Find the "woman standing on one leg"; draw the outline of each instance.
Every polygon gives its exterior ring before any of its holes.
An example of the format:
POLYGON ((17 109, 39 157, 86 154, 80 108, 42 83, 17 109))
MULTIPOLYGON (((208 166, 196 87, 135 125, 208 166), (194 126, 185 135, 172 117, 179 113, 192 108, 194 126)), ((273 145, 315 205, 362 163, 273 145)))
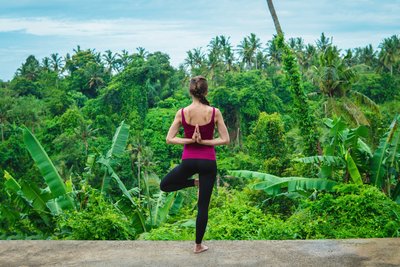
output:
POLYGON ((217 108, 210 106, 206 98, 208 91, 208 87, 206 79, 202 76, 197 76, 191 79, 189 88, 192 99, 192 103, 188 106, 179 110, 176 114, 175 118, 168 132, 166 139, 167 143, 184 145, 181 164, 176 167, 163 178, 160 184, 160 190, 167 192, 174 191, 188 187, 199 186, 198 205, 198 212, 196 222, 196 238, 194 250, 195 253, 206 251, 208 247, 201 244, 205 231, 208 219, 208 209, 213 188, 216 177, 217 169, 214 146, 228 144, 230 141, 228 132, 221 113, 217 108), (176 137, 181 125, 184 127, 185 138, 176 137), (215 139, 213 138, 215 125, 217 126, 219 137, 215 139), (199 180, 188 179, 197 172, 199 175, 199 180))

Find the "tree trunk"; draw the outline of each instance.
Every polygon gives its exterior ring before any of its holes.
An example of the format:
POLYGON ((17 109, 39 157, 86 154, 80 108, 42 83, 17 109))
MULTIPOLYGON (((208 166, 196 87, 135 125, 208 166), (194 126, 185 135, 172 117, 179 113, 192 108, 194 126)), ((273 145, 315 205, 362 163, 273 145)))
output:
POLYGON ((272 0, 267 0, 268 7, 272 17, 276 30, 278 35, 282 35, 283 34, 278 18, 276 13, 275 10, 272 0))

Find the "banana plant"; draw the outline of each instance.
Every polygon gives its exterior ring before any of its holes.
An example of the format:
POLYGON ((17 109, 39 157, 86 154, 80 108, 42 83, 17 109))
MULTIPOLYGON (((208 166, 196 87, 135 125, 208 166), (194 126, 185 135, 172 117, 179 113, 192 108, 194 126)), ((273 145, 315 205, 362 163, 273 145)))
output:
POLYGON ((131 194, 128 190, 125 185, 114 170, 112 166, 113 160, 122 155, 125 151, 126 144, 129 136, 129 126, 122 121, 114 134, 111 147, 105 156, 102 155, 97 161, 97 163, 101 164, 104 170, 104 174, 101 191, 102 193, 106 193, 109 187, 110 180, 113 179, 116 181, 124 196, 130 201, 134 208, 141 225, 141 230, 146 231, 146 227, 145 222, 144 213, 141 206, 133 199, 131 194))
POLYGON ((334 120, 326 118, 324 121, 325 125, 329 128, 330 141, 324 149, 324 156, 314 156, 295 159, 297 161, 308 164, 313 164, 319 167, 320 169, 318 177, 322 178, 340 180, 346 181, 350 176, 351 181, 356 184, 362 184, 362 171, 366 172, 368 169, 368 162, 372 155, 371 150, 367 144, 362 140, 368 136, 368 129, 364 126, 360 126, 356 128, 352 129, 347 128, 344 122, 339 118, 335 118, 334 120), (342 172, 345 176, 340 176, 342 172))
POLYGON ((62 210, 69 209, 74 209, 76 206, 76 201, 71 196, 72 194, 71 187, 67 187, 63 180, 56 169, 53 163, 37 139, 30 131, 27 127, 23 126, 23 139, 27 149, 35 162, 45 181, 48 187, 48 188, 44 190, 48 190, 50 194, 47 200, 46 205, 53 214, 59 214, 62 210))
POLYGON ((388 130, 380 141, 379 145, 374 154, 371 161, 371 183, 378 187, 383 189, 390 197, 400 203, 400 165, 400 126, 399 128, 400 120, 400 115, 397 115, 391 124, 388 130), (391 192, 391 186, 394 181, 395 185, 393 192, 391 192))
POLYGON ((227 173, 234 177, 250 179, 259 178, 261 181, 251 185, 252 189, 265 191, 267 194, 275 196, 280 194, 284 191, 291 192, 303 191, 316 190, 320 190, 333 191, 333 187, 338 183, 331 180, 319 178, 293 177, 280 177, 273 175, 265 173, 258 172, 245 170, 232 170, 227 173))
POLYGON ((4 177, 6 181, 4 182, 5 187, 8 191, 13 193, 25 200, 26 205, 28 205, 34 209, 39 215, 45 223, 46 225, 50 225, 50 213, 48 208, 46 204, 51 198, 51 193, 47 190, 42 190, 38 188, 35 184, 29 184, 25 182, 20 183, 13 178, 11 174, 4 170, 4 177))
MULTIPOLYGON (((106 172, 103 178, 101 191, 104 192, 108 191, 110 180, 111 180, 113 171, 110 168, 112 160, 120 156, 124 153, 126 145, 129 135, 129 126, 122 121, 116 131, 113 137, 112 142, 111 148, 110 148, 105 156, 102 155, 97 162, 102 164, 108 171, 108 173, 106 172)), ((125 190, 121 188, 123 191, 125 190)))
POLYGON ((167 216, 169 213, 174 203, 174 200, 177 194, 177 192, 169 193, 167 196, 164 192, 160 191, 155 195, 158 196, 157 200, 153 205, 150 211, 151 211, 149 218, 149 223, 151 228, 156 227, 160 225, 167 220, 167 216))

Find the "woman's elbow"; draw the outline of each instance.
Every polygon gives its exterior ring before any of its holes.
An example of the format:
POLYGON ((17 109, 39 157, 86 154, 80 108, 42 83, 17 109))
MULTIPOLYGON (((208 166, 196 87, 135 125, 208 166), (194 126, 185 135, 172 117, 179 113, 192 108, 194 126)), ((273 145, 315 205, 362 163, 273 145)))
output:
POLYGON ((166 142, 167 144, 171 144, 171 138, 167 137, 166 138, 166 142))
POLYGON ((225 146, 226 145, 229 145, 230 143, 230 139, 228 136, 224 141, 225 146))

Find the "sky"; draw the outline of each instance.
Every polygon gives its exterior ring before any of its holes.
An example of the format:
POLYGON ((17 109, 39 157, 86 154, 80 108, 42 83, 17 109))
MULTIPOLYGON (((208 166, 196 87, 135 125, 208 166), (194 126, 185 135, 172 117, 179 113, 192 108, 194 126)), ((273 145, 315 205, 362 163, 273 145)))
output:
MULTIPOLYGON (((29 55, 34 55, 39 60, 54 53, 64 56, 79 45, 83 49, 95 49, 98 53, 109 49, 115 53, 125 49, 131 53, 136 52, 136 47, 143 47, 150 52, 160 51, 168 54, 172 65, 178 67, 186 57, 186 52, 194 48, 201 48, 205 51, 210 40, 219 34, 229 37, 232 45, 236 48, 243 38, 253 33, 259 37, 264 45, 272 39, 275 29, 265 0, 199 0, 195 1, 181 0, 114 0, 110 1, 88 0, 0 0, 0 80, 6 81, 12 79, 16 71, 29 55)), ((342 49, 361 47, 371 44, 377 49, 382 40, 400 32, 400 0, 274 0, 274 5, 286 38, 295 37, 302 37, 306 43, 315 44, 323 31, 327 37, 333 37, 333 43, 342 49)))

